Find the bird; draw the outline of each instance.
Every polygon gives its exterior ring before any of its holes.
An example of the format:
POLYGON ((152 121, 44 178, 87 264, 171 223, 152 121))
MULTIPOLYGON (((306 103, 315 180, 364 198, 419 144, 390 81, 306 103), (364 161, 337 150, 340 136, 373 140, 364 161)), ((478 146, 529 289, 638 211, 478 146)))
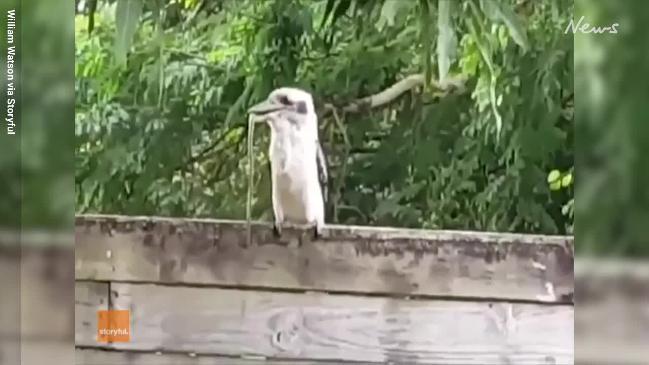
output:
POLYGON ((249 108, 248 113, 252 115, 253 123, 264 122, 270 127, 270 140, 268 151, 271 179, 271 191, 274 219, 274 232, 279 238, 282 233, 282 224, 287 223, 313 226, 315 238, 321 237, 325 224, 325 204, 327 197, 327 184, 328 176, 326 158, 318 136, 318 120, 311 94, 301 89, 290 87, 281 87, 272 91, 265 100, 249 108))

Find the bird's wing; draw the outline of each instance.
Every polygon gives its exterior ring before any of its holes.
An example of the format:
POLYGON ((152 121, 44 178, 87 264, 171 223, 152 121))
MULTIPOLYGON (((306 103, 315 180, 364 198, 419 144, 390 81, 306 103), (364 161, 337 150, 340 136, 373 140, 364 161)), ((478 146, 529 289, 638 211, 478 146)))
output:
POLYGON ((328 199, 328 173, 326 159, 321 145, 319 141, 316 141, 317 149, 316 159, 317 163, 318 169, 319 180, 323 190, 323 198, 326 203, 328 199))

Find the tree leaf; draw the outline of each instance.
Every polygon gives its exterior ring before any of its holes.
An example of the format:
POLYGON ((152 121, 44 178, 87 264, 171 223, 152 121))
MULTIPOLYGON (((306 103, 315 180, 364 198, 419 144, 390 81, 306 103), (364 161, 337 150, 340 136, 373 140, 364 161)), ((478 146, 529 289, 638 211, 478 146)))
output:
POLYGON ((431 46, 432 40, 431 40, 430 17, 430 8, 427 0, 420 0, 421 12, 421 17, 420 21, 421 27, 421 40, 423 51, 424 65, 425 85, 429 85, 431 80, 432 73, 431 66, 431 46))
POLYGON ((511 36, 517 44, 525 50, 529 50, 529 43, 525 29, 522 25, 522 23, 517 15, 513 12, 511 8, 499 1, 495 0, 482 0, 481 2, 483 11, 492 21, 502 21, 507 27, 511 36))
POLYGON ((158 92, 158 106, 163 107, 164 81, 164 43, 163 18, 163 12, 164 4, 159 0, 154 0, 154 12, 156 15, 156 29, 157 37, 156 41, 158 44, 158 57, 156 61, 157 74, 158 92))
POLYGON ((126 63, 126 56, 132 42, 133 37, 137 28, 142 10, 143 5, 141 0, 118 0, 115 13, 116 21, 115 54, 118 64, 125 65, 126 63))
POLYGON ((457 39, 454 32, 451 19, 451 0, 439 0, 438 7, 438 24, 437 52, 439 75, 439 80, 440 82, 444 81, 448 73, 451 64, 454 60, 456 55, 457 39))
POLYGON ((497 133, 496 134, 498 141, 500 137, 500 133, 502 129, 502 117, 499 112, 497 104, 496 89, 497 80, 495 74, 492 73, 490 83, 490 100, 495 119, 496 119, 496 129, 497 133))
POLYGON ((573 178, 572 173, 567 173, 569 174, 564 175, 561 180, 561 185, 562 187, 566 187, 570 186, 573 180, 573 178))
POLYGON ((472 35, 479 52, 492 75, 495 75, 495 70, 491 56, 492 53, 490 48, 488 48, 488 42, 484 41, 482 37, 480 36, 482 32, 479 30, 480 26, 480 16, 477 9, 472 2, 469 2, 470 8, 472 11, 472 16, 468 18, 467 24, 470 31, 472 35))
POLYGON ((394 25, 396 17, 403 8, 409 5, 408 1, 398 0, 385 0, 380 13, 379 19, 377 23, 377 29, 383 29, 386 25, 390 27, 394 25))
POLYGON ((345 14, 350 7, 351 3, 351 0, 341 0, 336 8, 332 17, 331 25, 333 26, 340 17, 345 14))
POLYGON ((553 182, 550 185, 550 189, 554 191, 556 191, 560 189, 561 187, 561 181, 558 180, 553 182))
POLYGON ((321 28, 325 25, 334 8, 334 6, 336 2, 336 0, 328 0, 326 4, 326 5, 324 13, 321 24, 321 28))
POLYGON ((469 6, 472 11, 472 17, 468 19, 468 27, 472 35, 476 45, 483 59, 489 70, 490 74, 489 100, 492 107, 492 111, 496 122, 496 138, 499 140, 502 127, 502 117, 498 109, 497 102, 496 89, 497 79, 496 72, 493 61, 491 57, 492 53, 492 49, 487 40, 483 40, 480 34, 485 32, 478 32, 478 28, 482 26, 480 14, 477 8, 472 2, 468 2, 469 6))
POLYGON ((89 0, 88 5, 87 3, 88 11, 88 34, 91 35, 94 28, 96 8, 97 6, 97 0, 89 0))
POLYGON ((548 175, 547 180, 550 184, 555 182, 559 179, 561 174, 560 173, 558 170, 552 170, 548 175))

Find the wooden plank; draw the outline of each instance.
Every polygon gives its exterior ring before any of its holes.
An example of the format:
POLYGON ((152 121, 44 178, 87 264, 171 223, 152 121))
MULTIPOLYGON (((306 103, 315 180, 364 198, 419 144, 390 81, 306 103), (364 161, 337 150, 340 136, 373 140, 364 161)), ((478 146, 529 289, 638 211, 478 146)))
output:
POLYGON ((281 239, 274 238, 270 224, 255 223, 252 228, 252 242, 248 246, 245 222, 236 221, 106 216, 79 216, 76 220, 76 276, 80 279, 115 281, 261 287, 346 292, 492 298, 555 302, 572 302, 574 249, 572 238, 472 232, 434 231, 344 226, 329 226, 320 240, 312 240, 310 231, 298 228, 286 228, 281 239))
MULTIPOLYGON (((179 354, 177 353, 153 353, 121 351, 108 351, 90 348, 78 348, 76 351, 76 359, 75 364, 80 365, 345 365, 341 362, 290 360, 250 359, 227 357, 196 355, 192 353, 179 354)), ((361 365, 372 365, 378 363, 356 362, 346 364, 361 365)))
POLYGON ((80 341, 89 342, 96 342, 97 326, 97 311, 109 309, 109 286, 107 283, 87 282, 75 282, 75 344, 80 341))
MULTIPOLYGON (((131 342, 105 345, 117 349, 228 355, 252 355, 279 358, 431 364, 570 364, 573 360, 573 307, 569 305, 550 305, 444 301, 405 300, 376 297, 317 294, 304 294, 208 288, 195 288, 139 284, 111 283, 111 302, 114 308, 131 310, 131 342)), ((98 346, 94 338, 95 332, 84 328, 77 335, 77 346, 98 346)), ((78 313, 77 320, 84 320, 82 313, 78 313)))

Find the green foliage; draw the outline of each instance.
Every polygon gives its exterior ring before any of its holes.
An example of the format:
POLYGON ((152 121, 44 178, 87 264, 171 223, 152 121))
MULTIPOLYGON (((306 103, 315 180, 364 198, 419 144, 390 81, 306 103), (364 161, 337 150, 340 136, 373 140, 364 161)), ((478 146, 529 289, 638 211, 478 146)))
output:
POLYGON ((453 61, 456 55, 457 41, 454 30, 451 23, 451 10, 452 2, 448 0, 439 0, 438 15, 437 60, 438 58, 439 80, 445 80, 449 70, 451 62, 453 61))
MULTIPOLYGON (((573 165, 572 139, 573 116, 566 112, 566 100, 573 92, 573 37, 562 33, 572 14, 571 1, 524 2, 522 7, 513 1, 442 0, 394 1, 340 0, 306 1, 171 1, 158 9, 146 1, 131 45, 123 44, 128 53, 126 67, 120 67, 120 55, 111 52, 114 37, 127 31, 115 21, 115 9, 100 0, 95 15, 92 35, 87 30, 88 15, 77 14, 77 113, 76 117, 77 159, 77 208, 79 212, 243 218, 246 210, 246 109, 277 87, 291 85, 309 90, 316 99, 320 112, 320 133, 330 165, 330 192, 327 222, 434 228, 563 233, 570 231, 573 218, 564 207, 573 200, 572 186, 554 192, 546 179, 551 170, 570 171, 573 165), (384 108, 346 114, 341 107, 357 99, 374 94, 413 74, 426 74, 426 87, 413 89, 384 108), (440 78, 462 75, 468 79, 465 93, 439 91, 432 79, 436 67, 440 78), (324 113, 324 104, 336 105, 337 113, 324 113)), ((256 130, 253 218, 270 219, 272 214, 266 152, 268 130, 256 130)))
POLYGON ((116 5, 115 16, 116 27, 115 42, 115 53, 116 61, 120 64, 125 64, 127 51, 130 47, 133 37, 139 23, 139 19, 141 14, 143 5, 141 0, 118 0, 116 5))
POLYGON ((579 57, 574 61, 579 70, 575 78, 579 97, 576 128, 579 139, 576 158, 579 169, 579 178, 576 182, 579 197, 574 209, 579 222, 574 232, 579 237, 577 249, 580 255, 592 254, 636 257, 649 256, 649 243, 647 232, 649 217, 649 126, 647 122, 647 103, 649 92, 645 81, 649 73, 648 52, 645 35, 649 19, 649 3, 640 1, 591 1, 577 0, 576 24, 583 15, 583 23, 604 27, 617 23, 619 31, 615 34, 587 34, 577 33, 574 38, 579 57))
POLYGON ((526 32, 516 15, 507 5, 497 0, 481 0, 482 8, 487 16, 496 22, 501 21, 507 26, 509 33, 514 41, 525 50, 529 50, 529 44, 526 32))

